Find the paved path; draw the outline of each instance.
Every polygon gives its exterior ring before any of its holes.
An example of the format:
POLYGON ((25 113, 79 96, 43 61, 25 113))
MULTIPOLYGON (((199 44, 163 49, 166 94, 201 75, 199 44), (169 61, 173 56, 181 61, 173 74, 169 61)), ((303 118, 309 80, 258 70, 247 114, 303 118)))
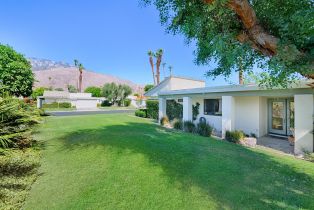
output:
POLYGON ((80 111, 74 110, 76 111, 47 111, 47 113, 53 116, 68 116, 85 115, 103 114, 108 114, 125 113, 133 113, 136 111, 134 110, 102 110, 84 111, 80 111))

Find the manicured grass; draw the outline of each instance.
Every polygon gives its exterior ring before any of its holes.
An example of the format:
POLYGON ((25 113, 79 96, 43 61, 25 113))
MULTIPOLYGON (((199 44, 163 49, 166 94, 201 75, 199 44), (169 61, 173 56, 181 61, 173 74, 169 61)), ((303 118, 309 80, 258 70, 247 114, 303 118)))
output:
POLYGON ((287 156, 273 153, 260 149, 249 149, 230 143, 203 137, 163 129, 146 119, 114 114, 110 115, 79 116, 71 117, 48 117, 46 123, 42 125, 41 131, 37 138, 44 142, 42 165, 40 169, 41 175, 34 185, 23 209, 153 209, 300 209, 314 209, 314 164, 287 156))

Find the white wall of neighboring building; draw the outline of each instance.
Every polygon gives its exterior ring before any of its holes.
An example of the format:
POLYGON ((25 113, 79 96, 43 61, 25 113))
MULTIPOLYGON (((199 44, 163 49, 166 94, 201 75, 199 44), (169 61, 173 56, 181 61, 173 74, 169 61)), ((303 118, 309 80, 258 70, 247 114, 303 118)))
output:
POLYGON ((98 100, 90 99, 78 99, 71 102, 75 102, 76 109, 92 109, 97 108, 98 100))
POLYGON ((92 94, 90 93, 69 93, 69 97, 72 98, 91 98, 92 96, 92 94))

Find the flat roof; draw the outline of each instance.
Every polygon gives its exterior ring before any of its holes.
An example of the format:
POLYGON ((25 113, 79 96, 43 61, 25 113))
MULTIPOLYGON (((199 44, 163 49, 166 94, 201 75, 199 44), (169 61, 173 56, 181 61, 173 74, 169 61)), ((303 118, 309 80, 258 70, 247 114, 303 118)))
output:
POLYGON ((259 91, 268 90, 268 91, 275 90, 298 89, 303 88, 312 88, 307 85, 310 81, 299 81, 301 82, 292 85, 288 88, 276 88, 270 89, 264 88, 254 84, 244 85, 231 85, 219 86, 211 87, 197 88, 187 89, 175 90, 163 91, 159 92, 159 96, 175 95, 196 94, 216 93, 239 92, 259 91))

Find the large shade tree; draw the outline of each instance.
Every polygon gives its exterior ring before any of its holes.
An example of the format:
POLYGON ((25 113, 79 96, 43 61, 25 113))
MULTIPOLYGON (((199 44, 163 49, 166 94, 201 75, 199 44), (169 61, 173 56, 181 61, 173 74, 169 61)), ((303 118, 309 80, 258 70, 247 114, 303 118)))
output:
POLYGON ((34 81, 34 75, 32 72, 30 63, 27 60, 22 54, 16 52, 12 47, 5 45, 0 44, 0 87, 1 91, 5 91, 12 95, 25 97, 30 96, 32 92, 32 88, 34 81))
POLYGON ((314 78, 313 62, 314 58, 314 32, 313 28, 314 22, 314 4, 312 0, 235 0, 141 0, 148 4, 154 4, 160 12, 161 23, 167 27, 167 31, 175 34, 179 33, 184 35, 188 42, 195 41, 197 46, 196 53, 196 63, 200 65, 206 65, 213 61, 217 62, 217 67, 208 70, 208 76, 214 76, 222 75, 227 77, 234 71, 243 71, 246 73, 251 72, 254 66, 262 68, 265 73, 261 83, 269 86, 278 85, 286 85, 292 80, 300 75, 310 78, 314 78))

